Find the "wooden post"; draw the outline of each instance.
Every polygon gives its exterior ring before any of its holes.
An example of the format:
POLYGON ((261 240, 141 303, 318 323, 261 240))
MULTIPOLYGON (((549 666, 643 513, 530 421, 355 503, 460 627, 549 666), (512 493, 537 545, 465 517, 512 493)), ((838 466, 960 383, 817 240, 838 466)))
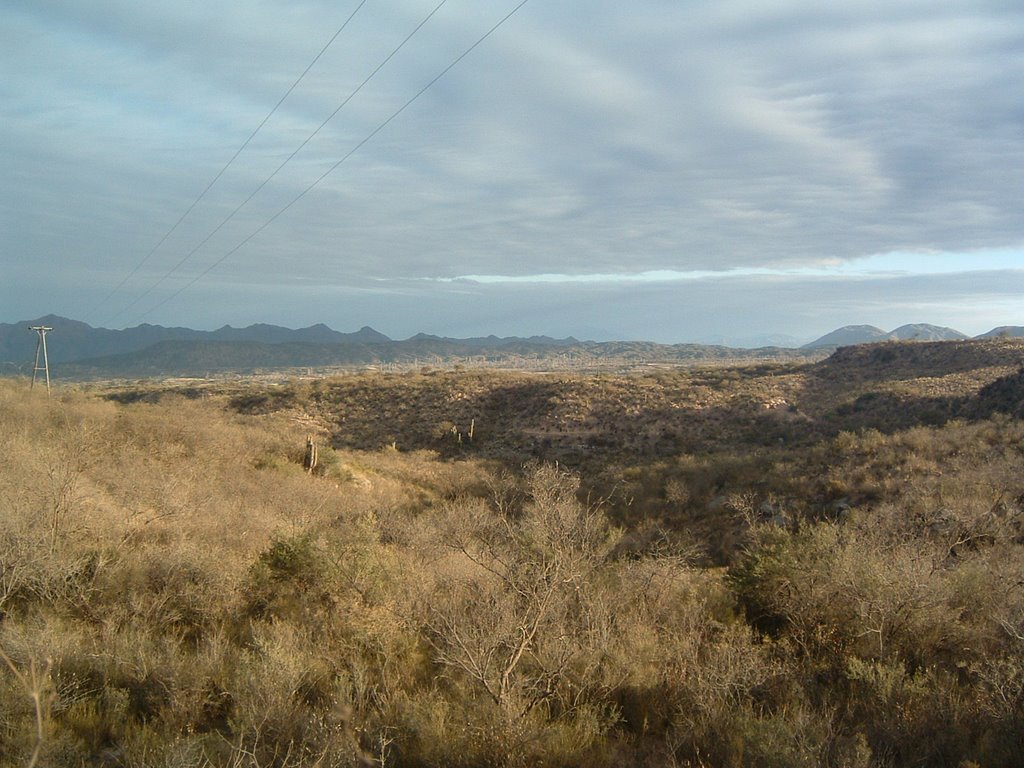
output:
POLYGON ((318 451, 317 446, 313 440, 312 435, 307 435, 305 456, 303 463, 304 468, 308 473, 312 473, 318 465, 318 451))

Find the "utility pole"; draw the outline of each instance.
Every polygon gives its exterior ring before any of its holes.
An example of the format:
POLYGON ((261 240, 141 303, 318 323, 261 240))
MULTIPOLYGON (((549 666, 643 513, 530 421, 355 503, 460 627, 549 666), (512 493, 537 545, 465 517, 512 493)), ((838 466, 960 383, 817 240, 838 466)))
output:
POLYGON ((38 371, 42 370, 45 371, 45 375, 48 397, 50 394, 50 377, 46 341, 46 333, 53 330, 53 327, 41 326, 32 326, 30 330, 36 331, 39 337, 37 343, 34 362, 32 382, 30 388, 34 388, 38 371), (40 350, 42 353, 44 364, 41 368, 39 364, 40 350))

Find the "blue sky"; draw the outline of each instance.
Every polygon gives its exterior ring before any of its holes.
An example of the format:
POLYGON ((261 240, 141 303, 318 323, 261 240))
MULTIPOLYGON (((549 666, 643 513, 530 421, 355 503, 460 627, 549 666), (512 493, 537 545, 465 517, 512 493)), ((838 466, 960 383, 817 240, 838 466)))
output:
POLYGON ((138 2, 134 0, 7 0, 0 16, 0 323, 54 313, 113 328, 148 322, 205 328, 267 322, 295 327, 322 322, 344 331, 368 324, 396 338, 422 331, 447 335, 544 334, 682 342, 783 334, 807 340, 844 324, 932 322, 975 334, 1003 324, 1024 324, 1024 150, 1024 7, 1019 2, 742 0, 531 1, 377 133, 373 132, 518 4, 518 0, 449 0, 248 203, 230 215, 374 71, 440 0, 138 2), (173 226, 353 11, 351 21, 243 151, 177 228, 173 226), (340 160, 344 160, 296 203, 278 213, 340 160))

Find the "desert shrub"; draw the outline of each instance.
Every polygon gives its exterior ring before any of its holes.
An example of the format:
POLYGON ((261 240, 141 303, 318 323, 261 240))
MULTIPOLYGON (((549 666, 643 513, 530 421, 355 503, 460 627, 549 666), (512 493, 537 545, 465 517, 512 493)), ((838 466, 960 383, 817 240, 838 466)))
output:
POLYGON ((271 621, 256 626, 251 646, 243 651, 231 688, 226 692, 231 701, 229 718, 230 731, 245 748, 257 756, 260 763, 282 761, 300 765, 314 762, 331 752, 337 765, 343 755, 352 760, 359 754, 357 737, 348 725, 351 708, 348 681, 323 654, 308 630, 283 621, 271 621))
POLYGON ((224 586, 208 563, 201 558, 180 553, 179 558, 169 559, 152 552, 143 552, 140 557, 121 560, 110 567, 97 587, 97 594, 93 597, 91 609, 93 613, 103 613, 111 626, 144 626, 159 627, 161 631, 184 642, 195 643, 217 627, 224 617, 225 601, 219 600, 224 586))
POLYGON ((295 621, 312 618, 312 614, 321 613, 330 607, 330 594, 325 580, 328 563, 322 546, 310 532, 275 538, 267 549, 261 552, 249 572, 249 578, 243 588, 246 615, 263 619, 287 617, 295 621))
POLYGON ((442 529, 442 546, 459 556, 474 577, 449 578, 435 598, 429 625, 429 636, 439 663, 468 680, 500 709, 523 716, 554 694, 575 654, 571 623, 582 608, 578 603, 590 581, 614 546, 615 538, 600 512, 581 505, 576 498, 577 482, 553 467, 538 468, 531 481, 529 501, 518 518, 494 512, 481 502, 468 502, 452 506, 442 529))
MULTIPOLYGON (((416 735, 404 749, 418 753, 444 733, 443 744, 469 737, 476 746, 466 764, 592 764, 599 744, 632 743, 653 750, 651 760, 700 760, 712 755, 717 764, 781 765, 800 753, 803 764, 816 765, 831 746, 829 717, 816 718, 803 695, 778 684, 785 669, 771 644, 762 643, 738 617, 728 590, 719 578, 693 569, 672 550, 625 551, 615 548, 619 538, 598 510, 587 508, 576 499, 574 480, 552 467, 541 467, 530 480, 530 491, 520 513, 471 501, 451 507, 440 525, 440 552, 448 551, 450 573, 432 594, 426 629, 435 662, 445 671, 444 683, 428 697, 411 699, 402 711, 416 735), (528 741, 544 748, 523 753, 523 734, 537 732, 528 741)), ((434 749, 425 764, 438 764, 442 758, 434 749)))
POLYGON ((913 547, 882 548, 869 532, 828 522, 793 531, 771 524, 754 527, 753 544, 741 561, 730 570, 730 579, 752 623, 774 636, 792 638, 806 654, 819 659, 835 659, 850 651, 867 658, 880 658, 907 652, 906 640, 922 641, 916 633, 932 620, 926 610, 936 604, 935 588, 941 588, 941 577, 926 585, 932 564, 913 547))
POLYGON ((810 698, 826 697, 834 705, 846 708, 835 727, 846 736, 863 735, 876 759, 900 766, 918 758, 930 764, 950 765, 985 754, 1007 754, 1016 742, 1006 724, 1020 718, 1003 707, 996 718, 986 711, 994 689, 1001 701, 1015 700, 1016 649, 998 617, 1016 609, 1020 599, 1001 586, 1003 567, 1016 568, 1021 554, 988 515, 977 517, 962 506, 940 518, 914 514, 913 509, 882 505, 871 514, 861 513, 845 523, 824 522, 791 529, 756 523, 746 552, 728 576, 750 621, 773 637, 794 644, 794 679, 807 675, 803 684, 810 698))
POLYGON ((614 715, 607 710, 589 705, 579 708, 570 716, 552 718, 536 710, 525 717, 509 717, 508 713, 492 705, 434 690, 426 691, 399 703, 390 719, 394 727, 382 753, 391 757, 395 765, 412 766, 462 766, 466 768, 481 766, 603 766, 615 764, 614 755, 606 749, 606 735, 614 715))

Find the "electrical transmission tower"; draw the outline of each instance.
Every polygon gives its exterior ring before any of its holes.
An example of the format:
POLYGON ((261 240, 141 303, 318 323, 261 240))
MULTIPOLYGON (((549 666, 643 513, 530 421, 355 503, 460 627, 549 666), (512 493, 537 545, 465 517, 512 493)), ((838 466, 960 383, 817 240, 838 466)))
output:
POLYGON ((30 388, 34 388, 38 372, 41 370, 45 371, 45 376, 48 396, 50 393, 50 376, 46 343, 46 333, 53 330, 53 327, 42 326, 32 326, 29 330, 37 331, 38 337, 34 363, 32 382, 30 388), (39 366, 40 350, 42 353, 44 365, 39 366))

